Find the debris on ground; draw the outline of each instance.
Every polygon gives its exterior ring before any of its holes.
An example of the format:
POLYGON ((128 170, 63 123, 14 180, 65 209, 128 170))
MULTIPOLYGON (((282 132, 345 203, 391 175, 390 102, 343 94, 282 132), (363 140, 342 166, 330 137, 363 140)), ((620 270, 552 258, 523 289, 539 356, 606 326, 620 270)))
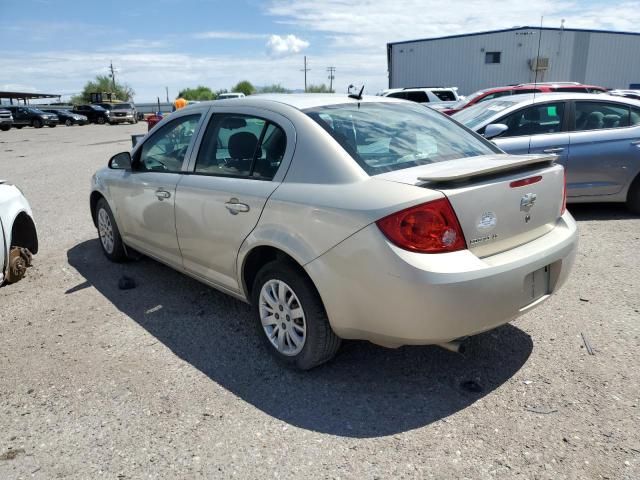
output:
POLYGON ((122 276, 119 281, 118 286, 119 290, 125 290, 132 289, 136 288, 136 283, 134 279, 130 277, 126 276, 122 276))
POLYGON ((524 409, 533 413, 542 414, 550 414, 558 411, 556 410, 558 409, 548 408, 550 407, 534 406, 526 405, 524 409))
POLYGON ((589 355, 595 355, 594 351, 591 346, 586 336, 582 331, 581 333, 581 337, 582 337, 585 348, 586 348, 589 355))

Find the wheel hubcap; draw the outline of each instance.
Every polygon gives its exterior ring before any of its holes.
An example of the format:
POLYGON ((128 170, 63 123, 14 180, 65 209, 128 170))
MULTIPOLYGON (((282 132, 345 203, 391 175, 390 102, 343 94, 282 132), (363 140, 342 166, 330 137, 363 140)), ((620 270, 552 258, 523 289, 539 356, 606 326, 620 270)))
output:
POLYGON ((114 235, 112 223, 110 218, 108 214, 104 209, 100 209, 98 213, 98 227, 99 235, 102 245, 106 252, 110 254, 113 253, 114 245, 114 235))
POLYGON ((265 283, 261 290, 259 300, 259 312, 262 325, 266 335, 272 345, 281 353, 288 356, 292 356, 298 354, 304 346, 306 339, 306 320, 304 312, 298 298, 292 289, 282 281, 273 279, 265 283))

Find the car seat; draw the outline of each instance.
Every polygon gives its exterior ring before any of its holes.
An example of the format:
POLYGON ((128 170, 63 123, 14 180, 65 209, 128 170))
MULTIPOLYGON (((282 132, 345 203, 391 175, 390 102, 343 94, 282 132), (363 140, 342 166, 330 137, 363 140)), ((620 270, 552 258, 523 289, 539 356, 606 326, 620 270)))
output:
POLYGON ((619 126, 620 126, 621 116, 620 116, 613 114, 608 114, 610 115, 605 115, 603 118, 603 127, 606 128, 615 128, 619 126))
POLYGON ((603 128, 604 123, 603 119, 605 114, 597 111, 593 111, 587 116, 585 124, 583 130, 588 130, 599 129, 603 128))
MULTIPOLYGON (((257 149, 258 139, 254 133, 250 132, 237 132, 229 137, 228 148, 230 160, 226 163, 228 167, 237 169, 239 173, 249 173, 253 159, 257 149)), ((261 152, 258 152, 258 156, 261 156, 261 152)))

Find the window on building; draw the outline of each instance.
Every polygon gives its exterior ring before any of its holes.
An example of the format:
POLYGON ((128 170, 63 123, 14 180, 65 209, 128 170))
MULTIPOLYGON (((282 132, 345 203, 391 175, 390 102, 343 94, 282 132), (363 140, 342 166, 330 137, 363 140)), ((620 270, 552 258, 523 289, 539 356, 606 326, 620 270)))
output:
POLYGON ((499 64, 501 61, 501 52, 486 52, 485 55, 485 63, 488 64, 499 64))

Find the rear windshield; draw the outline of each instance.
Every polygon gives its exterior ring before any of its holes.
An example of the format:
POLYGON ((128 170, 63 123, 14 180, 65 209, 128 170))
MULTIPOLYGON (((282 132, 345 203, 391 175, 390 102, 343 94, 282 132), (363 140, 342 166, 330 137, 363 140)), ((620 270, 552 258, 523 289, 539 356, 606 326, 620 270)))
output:
POLYGON ((460 111, 454 114, 453 118, 467 127, 474 130, 488 119, 494 116, 498 113, 518 103, 521 100, 508 100, 498 99, 486 102, 482 102, 460 111))
POLYGON ((441 101, 456 101, 456 97, 453 91, 447 90, 432 90, 432 93, 438 97, 441 101))
POLYGON ((345 104, 320 107, 306 110, 307 114, 328 132, 354 159, 370 176, 415 166, 474 156, 491 154, 501 152, 495 146, 472 134, 443 115, 421 105, 404 102, 400 103, 362 103, 345 104))

